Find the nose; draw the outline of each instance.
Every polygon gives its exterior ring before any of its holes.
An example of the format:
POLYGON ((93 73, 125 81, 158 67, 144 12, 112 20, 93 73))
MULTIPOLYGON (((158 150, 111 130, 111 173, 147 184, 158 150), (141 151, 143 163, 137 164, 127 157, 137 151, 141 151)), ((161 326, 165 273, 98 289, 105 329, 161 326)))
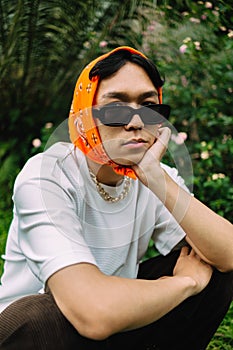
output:
POLYGON ((126 126, 125 124, 125 128, 126 130, 137 129, 142 129, 144 126, 144 124, 141 118, 138 113, 137 115, 136 112, 132 117, 130 121, 126 126))

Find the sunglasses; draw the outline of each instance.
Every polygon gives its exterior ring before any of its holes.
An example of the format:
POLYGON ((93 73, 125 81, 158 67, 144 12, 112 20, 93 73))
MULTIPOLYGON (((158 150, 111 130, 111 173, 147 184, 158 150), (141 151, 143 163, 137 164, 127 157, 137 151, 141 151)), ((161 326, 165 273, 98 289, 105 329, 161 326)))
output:
POLYGON ((128 125, 132 118, 135 114, 139 115, 144 124, 150 125, 159 124, 165 121, 164 120, 169 118, 170 112, 170 106, 165 104, 150 104, 142 106, 136 109, 131 107, 128 105, 122 105, 112 103, 98 108, 94 107, 92 109, 92 113, 94 118, 98 118, 101 122, 103 124, 107 126, 115 127, 128 125))

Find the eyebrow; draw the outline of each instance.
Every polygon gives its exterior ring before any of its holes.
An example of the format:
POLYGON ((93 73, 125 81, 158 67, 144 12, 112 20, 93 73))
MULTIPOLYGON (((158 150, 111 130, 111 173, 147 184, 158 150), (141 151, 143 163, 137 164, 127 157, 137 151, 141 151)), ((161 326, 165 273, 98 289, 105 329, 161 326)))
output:
MULTIPOLYGON (((124 92, 114 91, 110 92, 109 92, 103 95, 102 98, 117 98, 124 101, 130 101, 131 99, 129 94, 124 92)), ((138 101, 139 100, 142 100, 146 98, 151 97, 158 96, 158 94, 156 90, 152 90, 143 93, 137 96, 138 101)))

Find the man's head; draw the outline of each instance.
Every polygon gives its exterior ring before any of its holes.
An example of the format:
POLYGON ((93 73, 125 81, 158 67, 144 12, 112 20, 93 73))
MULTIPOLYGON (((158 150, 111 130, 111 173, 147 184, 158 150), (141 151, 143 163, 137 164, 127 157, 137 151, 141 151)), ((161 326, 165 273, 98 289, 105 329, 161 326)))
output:
POLYGON ((161 78, 159 73, 155 65, 147 58, 143 55, 124 49, 119 48, 119 50, 113 51, 110 55, 99 61, 98 61, 90 71, 89 76, 90 80, 98 76, 98 82, 109 77, 113 75, 122 67, 128 62, 134 63, 144 69, 150 79, 157 90, 161 90, 162 85, 163 86, 164 82, 161 78))
MULTIPOLYGON (((114 127, 103 125, 98 117, 93 119, 92 106, 98 105, 97 107, 105 106, 117 101, 121 103, 130 105, 133 108, 137 108, 143 104, 149 103, 157 104, 162 102, 162 89, 163 82, 155 66, 141 53, 134 49, 126 47, 119 47, 111 52, 100 57, 93 61, 84 69, 79 78, 76 85, 72 107, 69 120, 70 133, 72 142, 82 150, 91 160, 101 164, 107 164, 112 166, 116 172, 123 174, 133 175, 132 170, 127 168, 127 163, 116 164, 117 159, 106 150, 106 144, 104 148, 101 139, 107 135, 103 130, 108 130, 108 137, 112 134, 113 138, 117 128, 113 131, 114 127), (116 91, 118 94, 118 99, 116 99, 116 91), (119 96, 119 92, 125 95, 119 96), (135 91, 135 97, 132 96, 135 91)), ((134 122, 136 115, 130 120, 134 122)), ((138 120, 142 120, 139 115, 138 120)), ((142 114, 145 114, 142 108, 142 114)), ((145 127, 140 126, 141 129, 145 127)))

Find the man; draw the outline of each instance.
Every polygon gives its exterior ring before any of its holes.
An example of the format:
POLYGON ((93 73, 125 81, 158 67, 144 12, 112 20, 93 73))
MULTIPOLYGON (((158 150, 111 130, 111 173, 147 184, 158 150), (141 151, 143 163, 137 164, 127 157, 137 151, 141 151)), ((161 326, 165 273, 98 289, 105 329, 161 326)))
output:
POLYGON ((199 350, 205 349, 228 309, 232 297, 233 231, 231 223, 214 213, 190 194, 176 170, 162 164, 161 159, 167 147, 170 135, 169 129, 161 126, 164 118, 169 116, 169 106, 162 104, 162 80, 155 66, 140 51, 127 47, 120 47, 98 58, 85 67, 77 82, 69 119, 69 129, 72 143, 57 143, 45 152, 30 159, 16 180, 14 192, 14 216, 7 243, 5 268, 0 292, 2 307, 0 318, 0 349, 159 349, 199 350), (152 238, 161 256, 141 262, 152 238), (46 293, 38 294, 43 287, 46 293))

